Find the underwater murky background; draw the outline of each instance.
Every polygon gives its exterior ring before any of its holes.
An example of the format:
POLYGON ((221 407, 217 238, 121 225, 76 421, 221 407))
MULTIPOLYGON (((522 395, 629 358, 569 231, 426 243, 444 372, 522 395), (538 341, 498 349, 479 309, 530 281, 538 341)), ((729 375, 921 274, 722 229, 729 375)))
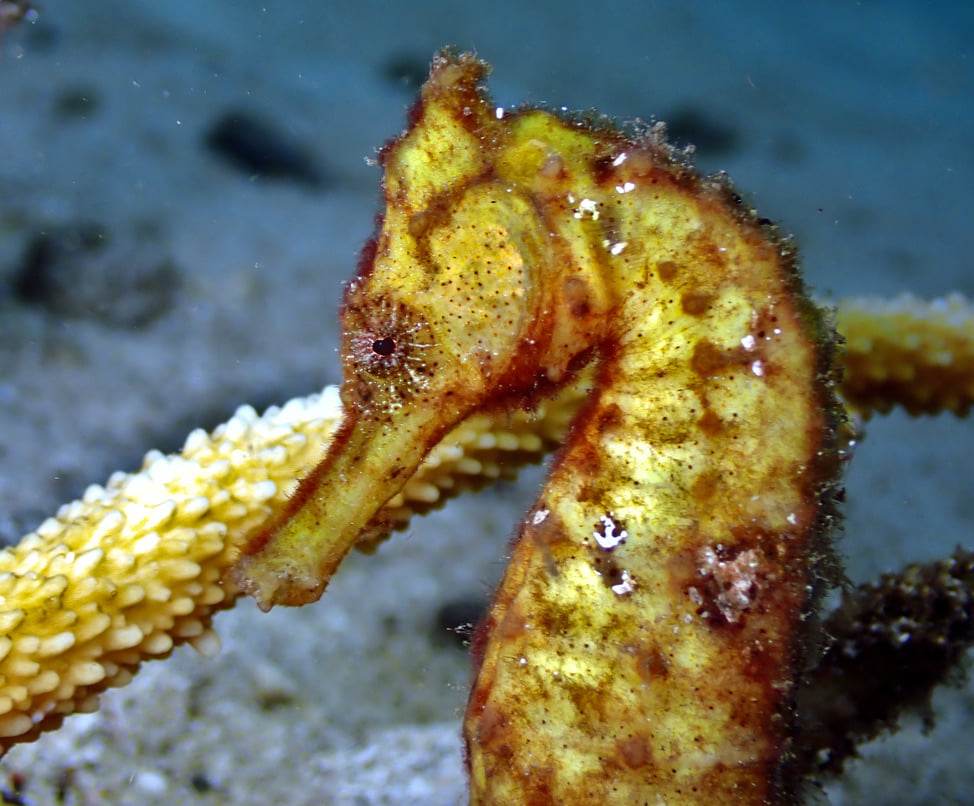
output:
MULTIPOLYGON (((498 104, 539 103, 667 122, 677 143, 695 143, 702 170, 728 170, 745 196, 799 240, 807 279, 823 299, 865 294, 974 292, 974 242, 970 198, 974 180, 974 6, 965 2, 696 3, 680 2, 439 3, 38 0, 36 16, 0 38, 0 537, 8 543, 115 469, 135 469, 148 448, 176 450, 191 427, 216 425, 244 401, 263 407, 338 381, 336 309, 377 207, 378 169, 366 162, 398 130, 434 50, 446 44, 473 49, 495 66, 490 84, 498 104)), ((502 568, 506 540, 541 479, 539 469, 417 521, 373 557, 351 556, 318 606, 261 616, 248 600, 215 620, 225 651, 209 662, 182 648, 170 662, 148 665, 130 687, 107 694, 99 714, 70 718, 63 730, 9 753, 0 766, 0 788, 16 773, 25 776, 23 803, 452 804, 464 800, 458 729, 468 677, 467 655, 447 626, 475 617, 502 568)), ((864 580, 913 560, 937 557, 972 539, 972 426, 949 417, 916 421, 897 415, 871 422, 849 478, 848 528, 841 544, 852 580, 864 580)), ((937 727, 926 737, 915 721, 894 737, 873 743, 826 794, 832 803, 971 803, 974 688, 969 684, 936 695, 937 727)))

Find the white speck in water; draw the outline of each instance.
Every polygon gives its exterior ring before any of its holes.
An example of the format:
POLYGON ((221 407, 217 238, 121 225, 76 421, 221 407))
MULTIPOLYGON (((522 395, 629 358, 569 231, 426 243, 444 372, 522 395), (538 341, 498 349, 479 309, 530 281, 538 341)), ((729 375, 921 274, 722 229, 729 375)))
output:
POLYGON ((613 256, 617 256, 623 252, 627 246, 627 242, 617 242, 610 247, 610 252, 613 256))
POLYGON ((612 167, 617 167, 623 164, 626 160, 628 155, 625 151, 615 158, 612 162, 612 167))
POLYGON ((548 517, 549 513, 549 509, 543 509, 535 512, 532 518, 532 525, 536 526, 542 523, 548 517))
POLYGON ((612 591, 619 596, 625 596, 630 594, 634 591, 635 587, 634 581, 627 570, 623 570, 621 576, 621 582, 611 586, 612 591))
POLYGON ((741 345, 745 350, 750 351, 754 349, 756 345, 756 340, 754 336, 749 334, 744 337, 740 340, 741 345))
POLYGON ((631 192, 635 190, 636 186, 633 182, 627 181, 620 185, 617 185, 615 189, 617 193, 623 194, 631 192))
POLYGON ((797 525, 798 519, 795 513, 789 513, 786 518, 787 522, 792 525, 797 525))
POLYGON ((498 120, 503 119, 505 112, 504 107, 497 107, 495 110, 495 115, 498 120))
POLYGON ((765 375, 765 370, 764 363, 759 360, 755 360, 751 365, 751 370, 754 375, 761 377, 765 375))
POLYGON ((526 657, 522 656, 518 658, 518 664, 523 667, 527 665, 528 661, 527 661, 526 657))
POLYGON ((599 546, 606 551, 610 551, 614 549, 628 538, 628 532, 624 529, 619 529, 617 525, 609 515, 600 516, 600 521, 604 529, 604 534, 597 529, 593 531, 593 536, 599 546))

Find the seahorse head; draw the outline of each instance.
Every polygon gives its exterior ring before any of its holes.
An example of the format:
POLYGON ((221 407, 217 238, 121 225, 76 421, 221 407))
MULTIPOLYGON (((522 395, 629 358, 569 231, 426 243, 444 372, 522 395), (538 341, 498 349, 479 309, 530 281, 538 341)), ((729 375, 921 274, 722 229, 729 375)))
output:
POLYGON ((597 274, 580 266, 537 194, 544 191, 523 177, 559 181, 551 147, 512 127, 479 86, 487 67, 473 56, 438 55, 405 132, 382 151, 385 204, 376 235, 364 250, 357 275, 347 286, 342 310, 343 423, 321 464, 303 482, 279 518, 250 542, 236 572, 237 582, 264 606, 276 603, 298 604, 317 598, 342 556, 383 503, 400 490, 425 455, 451 427, 474 411, 525 405, 560 386, 591 356, 608 297, 597 274))
POLYGON ((385 209, 377 236, 365 250, 358 275, 348 286, 343 312, 345 381, 343 403, 373 417, 391 416, 412 406, 484 406, 556 384, 593 341, 591 327, 601 306, 596 282, 580 276, 570 256, 560 249, 534 191, 496 165, 517 139, 503 122, 503 110, 490 107, 479 86, 487 67, 472 56, 435 58, 430 77, 411 116, 411 127, 383 150, 385 209))

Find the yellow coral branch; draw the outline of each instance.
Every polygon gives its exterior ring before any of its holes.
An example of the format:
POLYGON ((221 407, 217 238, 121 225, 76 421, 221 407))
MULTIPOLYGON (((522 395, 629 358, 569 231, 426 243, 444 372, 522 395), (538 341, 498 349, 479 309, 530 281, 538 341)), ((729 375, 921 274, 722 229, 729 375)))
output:
POLYGON ((837 328, 846 340, 843 395, 849 406, 866 414, 876 411, 885 413, 898 404, 914 415, 951 411, 959 415, 965 415, 974 401, 974 307, 960 293, 926 303, 907 293, 892 300, 860 299, 846 301, 837 312, 837 328))
MULTIPOLYGON (((288 497, 299 478, 318 462, 342 416, 336 387, 268 410, 262 417, 247 405, 211 434, 194 430, 179 455, 147 454, 140 472, 114 474, 105 487, 91 486, 81 500, 64 506, 17 545, 0 552, 0 749, 58 726, 65 715, 97 708, 97 695, 107 687, 126 684, 143 660, 166 657, 176 645, 188 642, 206 655, 219 646, 209 624, 215 611, 231 606, 238 592, 222 578, 249 536, 266 523, 273 506, 288 497)), ((957 295, 927 304, 908 296, 889 303, 855 301, 839 308, 837 325, 847 340, 845 394, 850 404, 866 412, 902 403, 911 411, 966 410, 974 393, 974 317, 968 302, 957 295)), ((409 517, 473 480, 496 478, 512 460, 530 461, 560 442, 585 390, 584 379, 535 411, 476 415, 457 427, 428 456, 413 479, 387 505, 363 536, 362 547, 369 548, 409 517)))
MULTIPOLYGON (((221 578, 249 535, 266 521, 274 504, 280 504, 326 448, 342 414, 336 387, 328 387, 322 393, 269 409, 262 417, 246 405, 210 435, 199 429, 190 434, 180 455, 147 454, 140 473, 113 475, 105 487, 95 485, 0 556, 0 748, 35 737, 41 732, 58 726, 66 714, 95 709, 100 691, 127 683, 142 661, 167 656, 175 645, 188 642, 205 655, 217 650, 218 642, 209 625, 214 612, 232 605, 237 592, 221 578)), ((502 454, 536 458, 563 434, 581 391, 573 389, 552 405, 493 418, 475 417, 458 427, 432 451, 417 474, 380 514, 384 522, 368 532, 373 542, 416 510, 435 502, 442 492, 459 486, 465 477, 496 478, 502 454)))

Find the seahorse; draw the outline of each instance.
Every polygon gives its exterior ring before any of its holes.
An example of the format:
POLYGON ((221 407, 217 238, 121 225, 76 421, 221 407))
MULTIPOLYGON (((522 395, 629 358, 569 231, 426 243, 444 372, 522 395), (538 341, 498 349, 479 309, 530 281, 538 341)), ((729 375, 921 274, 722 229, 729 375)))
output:
POLYGON ((314 601, 355 541, 387 528, 379 514, 448 430, 472 414, 529 408, 572 383, 588 367, 594 382, 540 491, 511 544, 509 566, 474 642, 475 678, 463 726, 473 803, 761 803, 790 800, 798 783, 788 773, 793 701, 808 642, 807 623, 826 572, 842 416, 834 395, 833 330, 802 289, 792 245, 737 197, 724 177, 702 178, 652 128, 624 133, 602 119, 575 119, 538 108, 495 108, 483 87, 488 67, 472 55, 439 54, 403 134, 382 151, 385 208, 342 305, 343 420, 326 454, 277 516, 246 545, 233 579, 264 608, 314 601))

